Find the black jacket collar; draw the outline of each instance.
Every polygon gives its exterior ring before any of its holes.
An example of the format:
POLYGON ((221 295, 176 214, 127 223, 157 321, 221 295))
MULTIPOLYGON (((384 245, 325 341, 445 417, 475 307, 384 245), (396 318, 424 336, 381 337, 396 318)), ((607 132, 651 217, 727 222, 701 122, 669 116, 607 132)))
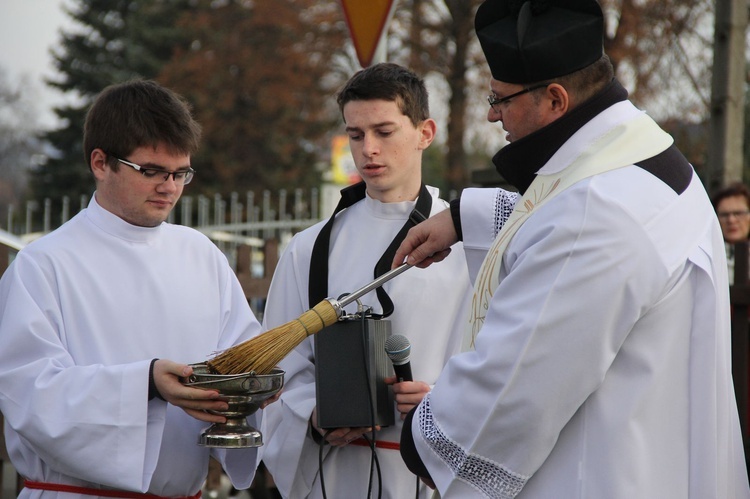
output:
POLYGON ((493 162, 501 176, 518 189, 521 194, 525 192, 535 177, 537 172, 571 136, 592 119, 606 109, 618 102, 626 100, 628 95, 627 91, 617 80, 613 80, 603 90, 559 119, 539 130, 502 148, 493 158, 493 162))

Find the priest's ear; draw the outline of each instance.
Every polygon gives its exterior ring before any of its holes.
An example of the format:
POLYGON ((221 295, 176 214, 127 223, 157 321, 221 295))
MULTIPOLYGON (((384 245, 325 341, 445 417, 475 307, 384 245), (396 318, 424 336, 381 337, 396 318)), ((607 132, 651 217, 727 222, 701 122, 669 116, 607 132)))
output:
POLYGON ((420 139, 418 144, 417 149, 422 150, 426 149, 430 145, 434 139, 436 135, 437 126, 435 121, 430 118, 423 120, 418 126, 418 129, 420 133, 420 139))
POLYGON ((545 90, 545 96, 547 104, 545 111, 549 113, 553 119, 558 119, 569 111, 571 103, 569 93, 563 86, 557 83, 550 83, 545 90))

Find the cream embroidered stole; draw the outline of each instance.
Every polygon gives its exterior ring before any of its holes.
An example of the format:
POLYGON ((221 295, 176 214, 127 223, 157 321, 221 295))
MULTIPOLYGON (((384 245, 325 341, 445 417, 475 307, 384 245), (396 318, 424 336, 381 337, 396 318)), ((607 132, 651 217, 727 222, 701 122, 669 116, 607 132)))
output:
POLYGON ((595 141, 566 167, 559 172, 549 175, 537 175, 523 196, 516 204, 515 208, 495 239, 481 266, 474 285, 474 292, 468 325, 462 344, 462 352, 474 348, 474 341, 483 324, 493 296, 500 282, 499 275, 503 255, 512 237, 524 222, 542 206, 558 194, 579 181, 592 176, 630 165, 657 155, 670 147, 673 142, 672 137, 665 132, 646 114, 640 114, 630 120, 615 126, 595 141))

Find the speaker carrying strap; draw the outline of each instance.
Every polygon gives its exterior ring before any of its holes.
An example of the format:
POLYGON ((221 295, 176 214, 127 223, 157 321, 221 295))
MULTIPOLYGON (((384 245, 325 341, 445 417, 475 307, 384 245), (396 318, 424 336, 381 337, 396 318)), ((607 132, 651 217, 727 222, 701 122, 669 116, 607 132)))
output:
MULTIPOLYGON (((336 216, 340 212, 365 198, 367 185, 363 182, 341 189, 341 198, 333 213, 318 235, 314 244, 310 264, 308 294, 310 308, 328 297, 329 253, 331 232, 336 216)), ((404 225, 394 238, 377 263, 374 269, 374 277, 377 278, 389 270, 396 251, 410 228, 429 217, 432 205, 432 198, 424 184, 422 184, 415 208, 404 225)), ((385 318, 393 313, 394 305, 383 288, 379 287, 376 291, 377 295, 383 309, 383 315, 378 317, 385 318)))

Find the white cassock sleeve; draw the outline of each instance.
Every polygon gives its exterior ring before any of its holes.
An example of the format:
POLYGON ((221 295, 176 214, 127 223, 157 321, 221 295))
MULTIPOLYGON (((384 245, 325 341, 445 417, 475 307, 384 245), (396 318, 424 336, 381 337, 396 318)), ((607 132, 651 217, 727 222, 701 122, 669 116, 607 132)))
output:
MULTIPOLYGON (((81 477, 116 488, 130 488, 143 482, 143 470, 154 466, 166 414, 166 404, 153 403, 150 411, 147 402, 149 359, 136 363, 109 366, 97 365, 76 366, 74 360, 64 346, 65 336, 64 318, 54 305, 58 299, 39 267, 30 262, 17 261, 4 277, 0 298, 2 322, 0 338, 0 380, 3 387, 3 411, 7 425, 12 424, 26 441, 26 448, 31 448, 44 461, 56 464, 57 470, 66 475, 81 477), (105 449, 120 449, 121 453, 110 456, 110 465, 120 471, 111 475, 111 482, 103 483, 101 459, 105 449), (143 425, 147 418, 163 424, 143 425), (65 459, 65 454, 76 455, 75 459, 65 459), (77 422, 74 428, 69 425, 69 419, 77 422), (88 446, 88 451, 80 452, 81 446, 88 446)), ((25 460, 27 456, 15 455, 15 459, 25 460)), ((82 297, 64 297, 64 299, 86 299, 82 297)), ((33 456, 28 455, 29 463, 33 463, 33 456)))
POLYGON ((460 215, 463 238, 463 246, 466 257, 470 280, 474 282, 488 250, 493 243, 496 236, 510 215, 519 197, 518 193, 507 191, 502 189, 474 188, 467 188, 462 191, 460 215))

